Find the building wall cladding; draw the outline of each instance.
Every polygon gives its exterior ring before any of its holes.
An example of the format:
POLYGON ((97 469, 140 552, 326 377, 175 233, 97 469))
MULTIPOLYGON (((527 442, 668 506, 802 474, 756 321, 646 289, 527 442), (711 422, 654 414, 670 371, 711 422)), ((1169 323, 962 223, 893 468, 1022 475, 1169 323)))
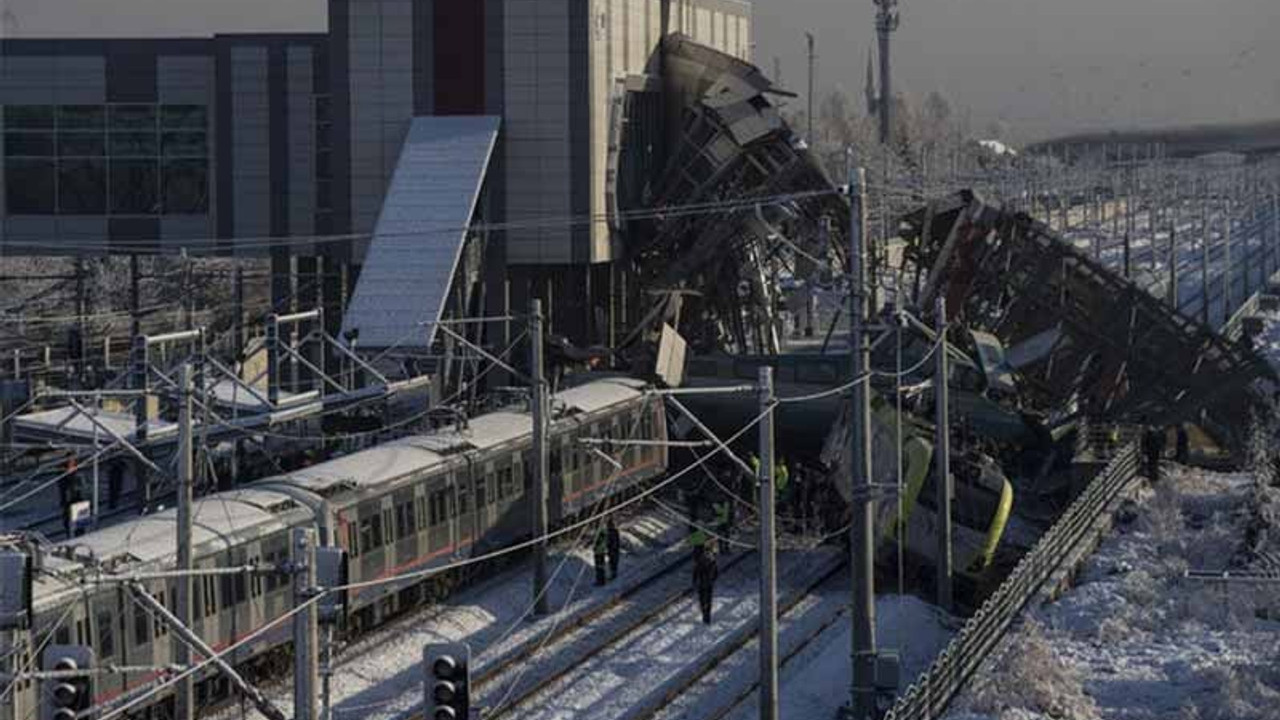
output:
MULTIPOLYGON (((208 39, 105 41, 24 40, 5 43, 0 71, 0 105, 109 105, 203 106, 207 172, 200 201, 182 209, 165 206, 161 186, 155 210, 123 212, 18 212, 0 208, 0 252, 33 252, 32 243, 91 250, 109 243, 152 243, 175 250, 184 241, 372 231, 410 119, 416 114, 497 114, 504 120, 489 189, 488 218, 518 226, 494 237, 500 247, 490 256, 505 265, 559 266, 610 261, 615 255, 605 217, 605 173, 608 162, 611 100, 626 76, 656 72, 654 53, 662 32, 681 32, 741 58, 748 56, 750 5, 738 0, 331 0, 329 35, 220 35, 208 39)), ((0 198, 8 198, 4 185, 8 153, 0 153, 0 198)), ((363 242, 349 248, 354 260, 364 255, 363 242)))
MULTIPOLYGON (((282 210, 263 204, 273 172, 315 175, 314 169, 284 167, 293 152, 263 153, 262 127, 289 120, 292 111, 261 85, 272 66, 263 56, 277 55, 282 69, 287 47, 312 59, 327 53, 327 36, 297 34, 158 40, 18 40, 5 42, 0 70, 0 130, 5 136, 4 152, 0 154, 0 251, 8 254, 95 253, 110 249, 172 250, 232 237, 268 236, 282 210), (5 184, 11 177, 48 179, 43 201, 30 193, 11 193, 5 184)), ((322 84, 310 73, 281 74, 287 84, 304 86, 287 94, 293 97, 327 92, 327 64, 319 62, 326 75, 322 84)), ((307 102, 305 122, 311 123, 311 102, 307 102)), ((298 200, 291 192, 281 207, 298 200)), ((296 182, 305 193, 308 183, 296 182)))

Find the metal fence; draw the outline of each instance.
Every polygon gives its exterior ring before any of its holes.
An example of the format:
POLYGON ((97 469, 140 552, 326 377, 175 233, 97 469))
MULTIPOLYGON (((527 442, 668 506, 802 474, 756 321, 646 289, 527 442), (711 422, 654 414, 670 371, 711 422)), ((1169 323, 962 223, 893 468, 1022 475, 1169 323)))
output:
POLYGON ((997 645, 1020 612, 1071 555, 1089 537, 1098 517, 1127 488, 1137 475, 1137 445, 1131 442, 1114 457, 1059 519, 1020 561, 1010 575, 967 622, 921 677, 901 695, 886 715, 886 720, 925 720, 940 717, 956 694, 997 645))

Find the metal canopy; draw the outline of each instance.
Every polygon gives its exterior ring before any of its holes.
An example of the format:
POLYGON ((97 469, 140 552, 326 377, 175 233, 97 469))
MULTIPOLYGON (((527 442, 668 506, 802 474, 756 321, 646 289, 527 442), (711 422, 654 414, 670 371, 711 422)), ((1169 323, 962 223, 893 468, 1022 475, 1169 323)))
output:
POLYGON ((498 132, 499 118, 491 116, 414 117, 408 131, 352 298, 343 321, 343 333, 358 329, 361 348, 385 348, 420 349, 429 347, 437 334, 433 323, 441 319, 498 132))

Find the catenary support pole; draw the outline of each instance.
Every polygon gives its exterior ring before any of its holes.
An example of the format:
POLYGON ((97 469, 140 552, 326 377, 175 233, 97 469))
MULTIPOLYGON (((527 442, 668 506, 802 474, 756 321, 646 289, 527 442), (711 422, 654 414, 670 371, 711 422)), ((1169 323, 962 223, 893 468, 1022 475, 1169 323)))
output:
POLYGON ((535 298, 531 300, 529 338, 531 353, 530 371, 533 382, 531 389, 532 441, 534 458, 532 485, 533 494, 532 511, 533 538, 540 538, 533 551, 533 588, 535 613, 539 615, 549 614, 549 604, 546 591, 547 575, 547 490, 549 467, 547 442, 548 408, 545 372, 542 304, 540 299, 535 298))
POLYGON ((936 593, 937 605, 948 612, 953 608, 952 545, 952 516, 953 490, 949 462, 950 438, 949 415, 949 368, 946 342, 947 330, 947 310, 945 297, 939 297, 936 302, 936 329, 939 345, 936 354, 936 365, 934 381, 935 401, 935 457, 937 521, 936 546, 936 593))
MULTIPOLYGON (((855 720, 866 720, 872 716, 875 706, 875 673, 876 655, 874 588, 874 509, 872 491, 869 382, 859 382, 852 389, 852 429, 851 466, 854 509, 851 527, 852 601, 852 660, 851 707, 855 720)), ((850 209, 850 342, 854 377, 862 377, 870 366, 870 348, 863 333, 866 309, 867 280, 865 250, 866 220, 865 211, 866 193, 864 168, 854 168, 849 178, 850 209)))
MULTIPOLYGON (((293 631, 295 670, 294 675, 294 720, 318 720, 318 620, 316 603, 310 603, 307 608, 295 614, 292 621, 293 631)), ((292 530, 293 564, 293 591, 295 607, 310 601, 316 583, 315 530, 311 528, 296 528, 292 530)))
MULTIPOLYGON (((178 473, 177 492, 177 536, 176 541, 177 565, 175 569, 181 572, 190 572, 192 568, 192 524, 193 478, 192 371, 190 364, 184 362, 179 370, 177 469, 178 473)), ((192 624, 192 576, 185 575, 177 578, 175 596, 177 621, 188 629, 192 624)), ((189 675, 178 682, 175 691, 175 720, 194 720, 194 677, 189 675)), ((174 660, 180 666, 185 667, 191 664, 190 646, 175 633, 171 638, 174 660)), ((146 401, 144 396, 140 402, 146 401)))
POLYGON ((1210 284, 1209 267, 1212 229, 1209 223, 1208 210, 1208 196, 1210 189, 1206 180, 1201 186, 1200 209, 1201 261, 1201 307, 1200 318, 1203 325, 1209 325, 1210 319, 1210 284))
POLYGON ((776 553, 775 546, 775 489, 774 416, 772 408, 774 403, 773 368, 766 365, 759 368, 759 385, 760 411, 764 414, 759 425, 760 482, 759 487, 761 566, 760 587, 760 703, 759 716, 761 720, 778 720, 779 714, 776 553))
POLYGON ((808 63, 808 92, 807 101, 808 105, 807 114, 807 132, 806 139, 810 149, 815 146, 814 130, 815 84, 815 66, 816 62, 815 47, 815 37, 812 33, 806 32, 808 63))

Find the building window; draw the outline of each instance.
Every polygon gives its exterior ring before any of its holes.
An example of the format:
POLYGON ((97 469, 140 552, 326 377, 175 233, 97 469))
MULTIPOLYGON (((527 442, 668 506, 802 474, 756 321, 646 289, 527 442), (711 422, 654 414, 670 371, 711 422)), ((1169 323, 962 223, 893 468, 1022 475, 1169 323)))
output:
POLYGON ((55 210, 55 197, 56 189, 55 166, 54 160, 23 158, 21 159, 7 159, 5 166, 6 203, 9 214, 53 214, 55 210))
POLYGON ((132 160, 112 160, 110 167, 111 199, 111 214, 159 214, 158 191, 158 161, 147 159, 134 159, 132 160))
POLYGON ((209 161, 208 110, 202 105, 130 104, 38 106, 9 105, 4 107, 5 198, 8 214, 125 215, 205 214, 209 211, 209 161))
POLYGON ((100 215, 106 212, 107 183, 106 162, 104 158, 72 158, 59 162, 58 193, 58 207, 63 214, 91 214, 100 215))

